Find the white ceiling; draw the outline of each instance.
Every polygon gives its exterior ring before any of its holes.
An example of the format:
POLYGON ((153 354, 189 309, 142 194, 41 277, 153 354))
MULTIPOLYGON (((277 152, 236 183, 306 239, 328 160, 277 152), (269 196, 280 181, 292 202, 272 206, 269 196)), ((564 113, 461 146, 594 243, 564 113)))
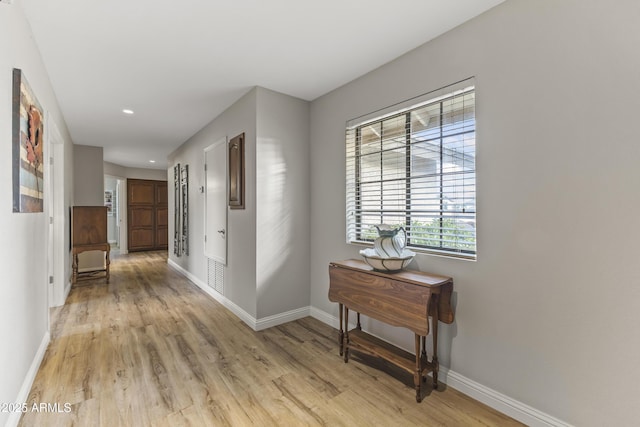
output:
POLYGON ((335 0, 312 1, 292 0, 20 0, 29 20, 74 143, 104 147, 104 160, 130 167, 167 168, 166 156, 253 87, 257 85, 307 100, 312 100, 372 70, 502 2, 498 0, 335 0), (124 108, 135 110, 133 117, 122 114, 124 108))

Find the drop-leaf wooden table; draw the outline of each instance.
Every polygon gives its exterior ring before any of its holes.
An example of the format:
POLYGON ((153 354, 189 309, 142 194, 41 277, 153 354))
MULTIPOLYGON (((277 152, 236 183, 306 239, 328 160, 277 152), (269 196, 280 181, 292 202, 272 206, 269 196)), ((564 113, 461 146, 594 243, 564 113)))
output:
POLYGON ((437 354, 438 320, 447 323, 453 323, 454 316, 451 305, 451 296, 453 288, 453 278, 417 271, 405 270, 394 273, 388 273, 375 271, 363 261, 353 259, 330 263, 329 268, 330 281, 329 300, 339 303, 340 319, 340 354, 344 356, 344 361, 348 363, 350 350, 354 350, 384 359, 413 374, 417 401, 422 401, 421 384, 428 372, 432 373, 434 388, 437 388, 439 364, 437 354), (408 328, 415 334, 415 355, 411 354, 362 331, 360 323, 360 313, 390 325, 408 328), (426 336, 430 333, 429 317, 432 317, 433 356, 429 362, 426 352, 426 336), (357 326, 349 332, 349 310, 357 311, 357 326))

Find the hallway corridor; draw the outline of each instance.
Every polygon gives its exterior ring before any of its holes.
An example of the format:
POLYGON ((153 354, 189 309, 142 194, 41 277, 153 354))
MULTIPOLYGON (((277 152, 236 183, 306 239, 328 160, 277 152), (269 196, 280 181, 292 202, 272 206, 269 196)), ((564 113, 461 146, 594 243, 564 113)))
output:
POLYGON ((519 425, 514 421, 450 388, 428 394, 420 405, 415 402, 411 375, 357 355, 346 365, 338 354, 337 331, 313 318, 307 318, 259 332, 253 331, 225 308, 166 265, 166 252, 141 252, 113 258, 110 285, 101 280, 85 282, 73 288, 65 305, 57 310, 52 322, 51 341, 29 396, 28 405, 47 403, 59 405, 60 413, 27 412, 21 420, 20 426, 276 426, 309 425, 353 426, 444 425, 519 425), (64 412, 65 404, 70 404, 70 411, 64 412))

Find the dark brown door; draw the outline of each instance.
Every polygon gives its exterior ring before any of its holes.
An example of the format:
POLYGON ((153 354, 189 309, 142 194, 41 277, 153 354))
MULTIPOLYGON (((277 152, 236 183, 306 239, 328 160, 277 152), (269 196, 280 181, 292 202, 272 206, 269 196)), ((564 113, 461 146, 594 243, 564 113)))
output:
POLYGON ((168 249, 167 192, 167 181, 159 181, 128 179, 127 184, 128 216, 128 247, 129 251, 168 249))

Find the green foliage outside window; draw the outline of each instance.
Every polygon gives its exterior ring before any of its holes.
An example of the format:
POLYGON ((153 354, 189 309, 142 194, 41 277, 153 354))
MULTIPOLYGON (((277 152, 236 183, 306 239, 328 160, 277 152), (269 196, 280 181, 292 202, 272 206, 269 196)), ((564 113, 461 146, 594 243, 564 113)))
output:
MULTIPOLYGON (((416 247, 439 248, 440 242, 448 242, 448 247, 466 251, 476 251, 475 230, 473 226, 450 218, 435 219, 428 222, 413 221, 411 227, 407 227, 405 223, 399 224, 388 224, 394 227, 403 227, 408 230, 409 246, 416 247)), ((379 236, 375 227, 371 227, 362 231, 361 235, 361 239, 367 241, 373 241, 379 236)))

